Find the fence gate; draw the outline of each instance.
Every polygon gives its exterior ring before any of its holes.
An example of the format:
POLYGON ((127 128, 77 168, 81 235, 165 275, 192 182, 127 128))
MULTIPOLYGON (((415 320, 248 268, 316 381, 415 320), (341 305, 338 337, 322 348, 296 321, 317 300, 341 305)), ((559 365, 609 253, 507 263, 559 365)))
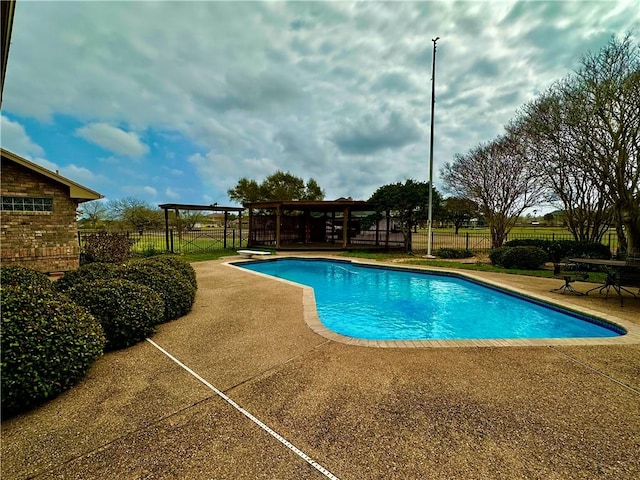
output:
POLYGON ((215 251, 223 249, 233 249, 242 247, 241 243, 242 239, 241 231, 236 229, 226 229, 219 228, 215 229, 190 230, 182 232, 177 232, 171 229, 169 233, 167 250, 173 253, 201 253, 215 251))

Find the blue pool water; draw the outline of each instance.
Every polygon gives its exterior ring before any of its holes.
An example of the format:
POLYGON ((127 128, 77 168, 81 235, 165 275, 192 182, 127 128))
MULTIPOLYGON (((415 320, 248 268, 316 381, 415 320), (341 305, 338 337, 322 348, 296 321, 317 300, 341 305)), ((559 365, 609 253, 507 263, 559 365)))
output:
POLYGON ((314 289, 319 317, 326 327, 342 335, 366 339, 389 340, 536 338, 609 337, 621 335, 623 331, 605 327, 564 311, 458 277, 411 271, 363 266, 345 262, 321 260, 282 259, 276 260, 237 263, 236 266, 310 286, 314 289))

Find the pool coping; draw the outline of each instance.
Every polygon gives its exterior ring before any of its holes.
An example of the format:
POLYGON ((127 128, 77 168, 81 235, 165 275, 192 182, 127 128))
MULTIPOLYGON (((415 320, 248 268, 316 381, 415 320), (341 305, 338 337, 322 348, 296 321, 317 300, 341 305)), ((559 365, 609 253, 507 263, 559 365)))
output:
MULTIPOLYGON (((258 261, 274 261, 278 259, 291 258, 313 260, 324 260, 356 264, 371 267, 420 272, 427 272, 466 279, 508 293, 519 295, 531 300, 597 320, 625 330, 625 334, 613 337, 540 338, 530 339, 466 339, 444 340, 371 340, 345 336, 328 329, 319 318, 313 288, 299 283, 250 270, 242 269, 243 271, 294 286, 302 289, 303 318, 308 327, 317 334, 329 340, 354 346, 381 348, 443 348, 476 347, 521 347, 554 346, 623 345, 640 344, 640 326, 614 316, 595 311, 586 307, 568 306, 560 302, 508 285, 478 276, 470 272, 439 267, 435 269, 427 266, 411 265, 386 265, 370 261, 318 256, 308 257, 296 255, 291 257, 285 255, 258 261)), ((257 261, 243 259, 224 262, 223 265, 239 268, 234 264, 257 261)))

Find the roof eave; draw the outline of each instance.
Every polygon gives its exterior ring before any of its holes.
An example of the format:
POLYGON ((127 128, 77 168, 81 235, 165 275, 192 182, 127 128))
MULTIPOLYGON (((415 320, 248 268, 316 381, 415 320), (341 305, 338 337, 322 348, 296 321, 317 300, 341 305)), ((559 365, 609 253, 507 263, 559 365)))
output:
POLYGON ((2 157, 14 162, 26 168, 50 179, 69 188, 69 193, 71 198, 76 200, 80 203, 105 198, 99 193, 58 174, 3 148, 0 149, 2 157))

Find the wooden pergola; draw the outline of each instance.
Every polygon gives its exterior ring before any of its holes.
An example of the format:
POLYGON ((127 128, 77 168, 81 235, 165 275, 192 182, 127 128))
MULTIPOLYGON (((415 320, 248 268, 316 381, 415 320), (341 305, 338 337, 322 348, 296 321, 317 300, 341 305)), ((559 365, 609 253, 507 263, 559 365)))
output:
POLYGON ((297 248, 316 249, 381 248, 388 248, 395 245, 395 241, 390 242, 389 221, 382 230, 377 223, 365 232, 360 231, 361 218, 374 214, 374 209, 369 202, 346 199, 340 199, 333 201, 275 201, 251 202, 244 205, 249 210, 249 230, 248 247, 270 246, 276 249, 293 249, 297 248))
POLYGON ((226 249, 226 244, 228 217, 229 212, 233 212, 237 213, 240 227, 239 236, 240 244, 242 244, 242 213, 245 209, 241 207, 232 207, 218 206, 217 204, 207 205, 181 204, 160 204, 159 207, 164 210, 166 246, 167 250, 171 250, 170 249, 169 211, 174 209, 177 219, 180 215, 180 210, 185 211, 208 211, 216 213, 224 213, 224 235, 225 247, 226 249))

